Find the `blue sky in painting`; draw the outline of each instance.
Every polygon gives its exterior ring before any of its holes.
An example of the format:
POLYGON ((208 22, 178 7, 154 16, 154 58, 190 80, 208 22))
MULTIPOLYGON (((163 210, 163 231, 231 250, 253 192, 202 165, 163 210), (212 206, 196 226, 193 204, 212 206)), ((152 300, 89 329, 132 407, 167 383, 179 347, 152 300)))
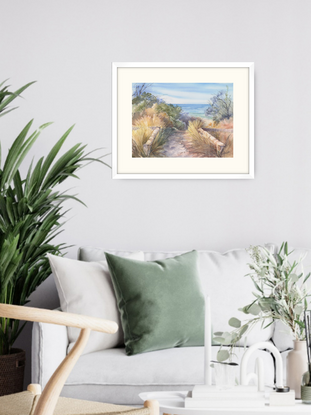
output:
MULTIPOLYGON (((230 95, 233 97, 233 84, 231 83, 168 83, 151 83, 147 91, 158 97, 163 99, 166 103, 173 104, 207 104, 211 97, 220 91, 226 91, 228 85, 230 95)), ((133 84, 133 92, 135 87, 138 84, 133 84)))

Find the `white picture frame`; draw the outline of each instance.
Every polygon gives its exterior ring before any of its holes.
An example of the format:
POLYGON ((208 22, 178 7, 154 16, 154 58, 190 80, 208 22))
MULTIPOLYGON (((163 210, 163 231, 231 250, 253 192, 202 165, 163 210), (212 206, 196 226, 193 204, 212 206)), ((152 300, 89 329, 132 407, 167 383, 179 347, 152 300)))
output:
POLYGON ((113 62, 112 67, 112 179, 254 179, 254 62, 248 62, 149 62, 113 62), (158 79, 171 81, 177 77, 189 80, 193 76, 193 80, 202 79, 213 83, 217 77, 225 78, 227 82, 232 82, 237 85, 234 91, 234 103, 239 111, 239 122, 241 133, 239 137, 235 130, 234 144, 239 143, 240 153, 230 159, 193 158, 183 159, 164 158, 142 159, 132 158, 131 146, 132 128, 131 122, 132 102, 132 82, 153 82, 158 79))

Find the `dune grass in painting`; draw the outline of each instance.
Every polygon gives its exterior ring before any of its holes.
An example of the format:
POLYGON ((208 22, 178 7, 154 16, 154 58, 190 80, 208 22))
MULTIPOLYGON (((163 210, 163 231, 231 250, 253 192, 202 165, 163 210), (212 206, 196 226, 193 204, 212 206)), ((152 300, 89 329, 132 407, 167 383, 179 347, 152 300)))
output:
POLYGON ((133 83, 132 88, 132 157, 138 158, 149 157, 160 157, 173 158, 177 157, 222 158, 233 157, 233 84, 199 83, 155 83, 151 84, 141 83, 133 83))

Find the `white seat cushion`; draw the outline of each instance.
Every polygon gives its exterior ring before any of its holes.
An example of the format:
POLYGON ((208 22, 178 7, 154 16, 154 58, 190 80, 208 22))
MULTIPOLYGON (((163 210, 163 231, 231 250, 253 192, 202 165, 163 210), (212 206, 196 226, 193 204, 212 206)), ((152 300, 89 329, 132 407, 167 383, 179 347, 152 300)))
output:
MULTIPOLYGON (((104 402, 113 402, 117 404, 126 404, 137 405, 141 404, 138 394, 143 391, 164 390, 190 390, 196 384, 204 383, 204 347, 184 347, 164 350, 131 356, 126 356, 124 348, 109 349, 81 356, 65 384, 63 391, 63 396, 80 398, 104 402)), ((248 369, 254 372, 254 365, 256 357, 260 356, 264 359, 265 375, 265 384, 271 386, 274 382, 274 370, 273 361, 269 352, 259 351, 251 356, 248 369)), ((213 359, 216 359, 218 347, 214 346, 212 349, 213 359)), ((236 351, 238 356, 242 356, 244 349, 240 348, 236 351)))

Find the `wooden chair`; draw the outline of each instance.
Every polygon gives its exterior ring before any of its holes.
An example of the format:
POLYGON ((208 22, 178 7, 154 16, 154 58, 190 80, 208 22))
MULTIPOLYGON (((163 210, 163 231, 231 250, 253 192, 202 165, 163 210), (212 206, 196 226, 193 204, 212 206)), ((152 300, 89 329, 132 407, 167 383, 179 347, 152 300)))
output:
POLYGON ((49 310, 21 306, 9 305, 0 303, 0 317, 35 322, 39 322, 69 326, 81 329, 79 337, 74 346, 53 374, 41 394, 41 386, 36 384, 30 384, 25 392, 6 396, 0 398, 0 415, 82 415, 97 414, 116 415, 125 413, 131 415, 159 415, 159 406, 157 401, 152 400, 146 401, 143 408, 138 408, 65 398, 59 398, 60 394, 66 380, 82 352, 88 340, 91 330, 113 334, 118 330, 118 326, 115 322, 86 316, 49 310))

